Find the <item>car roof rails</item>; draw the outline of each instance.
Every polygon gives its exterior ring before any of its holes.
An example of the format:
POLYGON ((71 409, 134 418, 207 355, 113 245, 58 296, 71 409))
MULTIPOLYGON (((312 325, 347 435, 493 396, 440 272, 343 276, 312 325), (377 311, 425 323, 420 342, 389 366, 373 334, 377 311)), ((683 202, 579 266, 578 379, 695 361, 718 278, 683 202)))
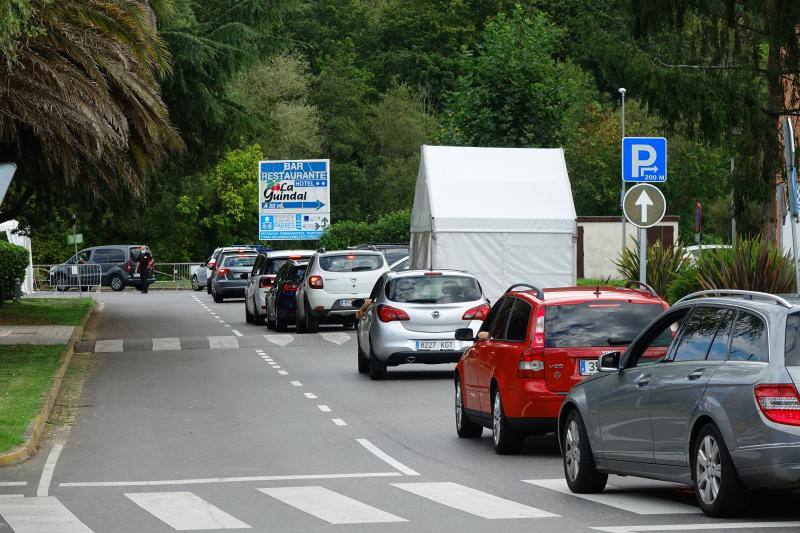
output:
POLYGON ((635 280, 627 280, 624 286, 627 290, 635 287, 639 287, 643 288, 652 296, 658 298, 659 296, 655 290, 649 285, 643 282, 635 280))
POLYGON ((518 283, 509 287, 505 292, 510 292, 514 291, 517 287, 526 287, 531 290, 535 291, 537 299, 544 300, 544 294, 542 290, 535 286, 530 284, 524 283, 518 283))
POLYGON ((716 289, 712 290, 706 290, 695 292, 685 296, 676 302, 676 304, 703 297, 713 297, 738 296, 746 299, 753 300, 769 301, 781 306, 791 309, 794 306, 788 301, 782 297, 762 292, 745 290, 729 289, 716 289))

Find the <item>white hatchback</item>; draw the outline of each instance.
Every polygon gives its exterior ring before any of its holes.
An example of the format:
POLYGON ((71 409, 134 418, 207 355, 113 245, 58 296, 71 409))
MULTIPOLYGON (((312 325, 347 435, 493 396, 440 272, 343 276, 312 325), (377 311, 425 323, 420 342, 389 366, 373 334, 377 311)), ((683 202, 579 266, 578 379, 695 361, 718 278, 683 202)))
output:
POLYGON ((353 300, 366 298, 370 293, 376 281, 389 267, 383 254, 379 252, 364 250, 340 250, 342 251, 319 252, 310 259, 305 276, 296 293, 297 313, 297 332, 318 332, 320 322, 340 323, 346 328, 352 327, 355 322, 355 315, 357 308, 353 306, 353 300))

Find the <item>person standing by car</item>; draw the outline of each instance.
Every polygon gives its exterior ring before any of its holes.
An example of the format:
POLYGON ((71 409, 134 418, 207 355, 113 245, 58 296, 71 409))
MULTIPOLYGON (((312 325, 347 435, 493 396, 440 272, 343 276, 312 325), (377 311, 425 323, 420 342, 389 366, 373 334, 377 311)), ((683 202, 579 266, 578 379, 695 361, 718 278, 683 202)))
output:
POLYGON ((154 265, 154 262, 149 250, 145 249, 138 255, 136 271, 140 274, 141 289, 140 287, 141 293, 148 293, 148 288, 149 274, 154 265))

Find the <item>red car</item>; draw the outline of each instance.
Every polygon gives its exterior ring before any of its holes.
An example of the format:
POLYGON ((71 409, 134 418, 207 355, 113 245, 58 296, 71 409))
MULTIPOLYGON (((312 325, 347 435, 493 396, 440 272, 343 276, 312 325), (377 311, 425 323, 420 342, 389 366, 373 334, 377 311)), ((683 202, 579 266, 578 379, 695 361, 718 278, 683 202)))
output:
MULTIPOLYGON (((466 351, 457 365, 455 376, 455 409, 457 432, 463 439, 480 437, 484 426, 492 429, 495 452, 502 454, 520 451, 525 436, 555 432, 560 407, 570 388, 584 377, 597 371, 598 356, 627 345, 668 306, 649 286, 630 281, 625 288, 603 287, 568 287, 541 290, 526 284, 514 285, 496 302, 482 326, 473 346, 466 351)), ((460 340, 472 339, 472 330, 459 330, 456 334, 460 340)))

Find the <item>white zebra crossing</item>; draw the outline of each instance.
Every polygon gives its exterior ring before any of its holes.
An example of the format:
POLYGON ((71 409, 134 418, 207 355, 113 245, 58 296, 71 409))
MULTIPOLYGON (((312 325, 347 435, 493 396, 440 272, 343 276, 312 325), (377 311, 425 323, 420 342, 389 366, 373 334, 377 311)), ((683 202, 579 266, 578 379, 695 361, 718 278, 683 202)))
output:
POLYGON ((179 338, 152 338, 152 347, 153 351, 174 350, 181 350, 181 344, 179 338))
POLYGON ((341 346, 341 345, 350 340, 350 335, 346 333, 340 332, 320 332, 319 334, 323 339, 327 341, 341 346))
POLYGON ((102 353, 119 352, 123 351, 123 339, 114 339, 112 340, 97 340, 95 344, 95 352, 102 353))
POLYGON ((289 334, 281 334, 277 335, 264 335, 264 338, 268 341, 274 344, 282 347, 287 345, 294 341, 294 337, 289 334))
POLYGON ((250 526, 201 498, 190 492, 153 492, 149 493, 126 493, 125 496, 142 508, 177 531, 223 529, 246 529, 250 526))
POLYGON ((93 533, 90 529, 84 524, 54 496, 25 498, 17 497, 0 497, 0 515, 8 524, 14 533, 93 533))
POLYGON ((209 349, 238 349, 239 345, 236 336, 209 336, 209 349))
POLYGON ((308 514, 334 525, 397 522, 406 522, 407 520, 364 503, 320 486, 261 488, 259 491, 308 514))

